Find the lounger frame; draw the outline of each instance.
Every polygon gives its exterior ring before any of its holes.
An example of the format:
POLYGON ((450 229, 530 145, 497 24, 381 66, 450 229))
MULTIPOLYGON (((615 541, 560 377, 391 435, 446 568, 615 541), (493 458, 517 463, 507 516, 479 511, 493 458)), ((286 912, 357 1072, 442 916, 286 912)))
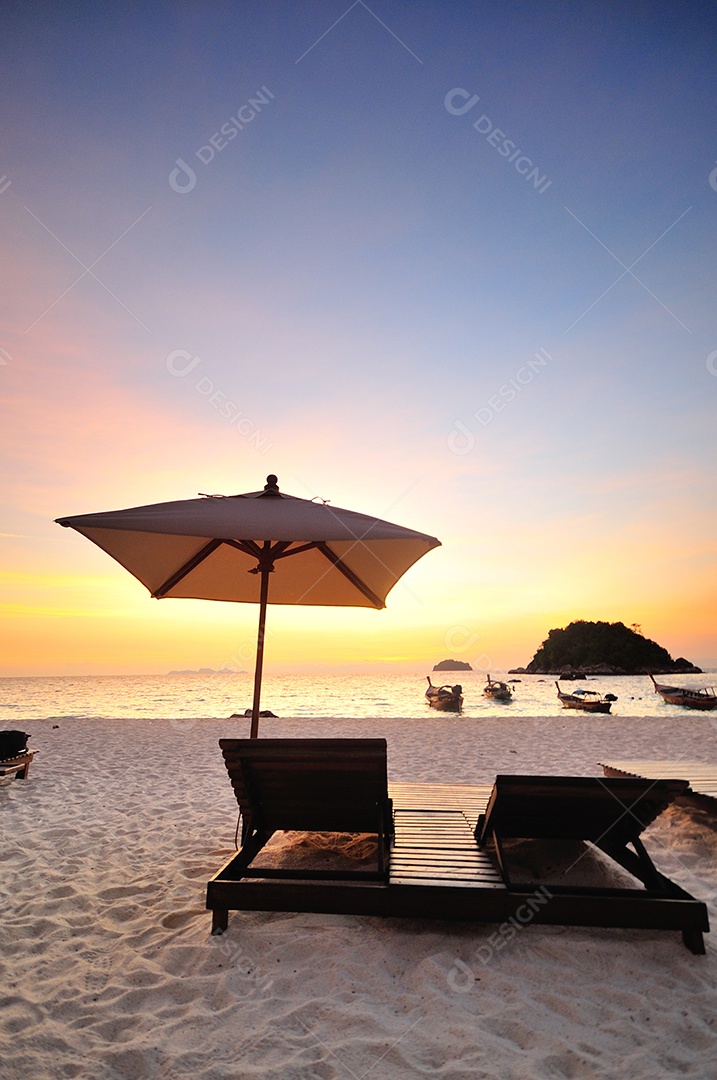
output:
MULTIPOLYGON (((389 784, 377 832, 391 852, 383 871, 372 878, 361 872, 352 875, 285 871, 281 873, 254 872, 250 864, 272 824, 289 829, 257 808, 249 768, 239 772, 237 740, 220 740, 242 815, 247 814, 242 847, 207 884, 207 906, 213 914, 212 933, 226 931, 230 910, 297 911, 487 922, 519 927, 529 923, 680 931, 686 946, 694 953, 704 953, 703 933, 709 930, 706 906, 662 874, 653 864, 638 835, 682 789, 683 782, 665 781, 651 793, 643 786, 617 787, 604 778, 527 777, 497 776, 495 786, 389 784), (503 847, 506 836, 578 838, 592 842, 646 885, 644 889, 580 888, 551 883, 513 881, 503 847), (393 831, 384 816, 393 810, 393 831)), ((338 742, 358 753, 377 740, 263 740, 275 743, 277 754, 310 755, 330 773, 338 742)), ((344 831, 328 805, 319 817, 328 831, 344 831)), ((295 789, 288 756, 276 775, 295 789)))
POLYGON ((15 779, 23 780, 27 779, 30 767, 36 752, 28 750, 16 756, 0 761, 0 776, 4 777, 11 772, 15 772, 15 779))

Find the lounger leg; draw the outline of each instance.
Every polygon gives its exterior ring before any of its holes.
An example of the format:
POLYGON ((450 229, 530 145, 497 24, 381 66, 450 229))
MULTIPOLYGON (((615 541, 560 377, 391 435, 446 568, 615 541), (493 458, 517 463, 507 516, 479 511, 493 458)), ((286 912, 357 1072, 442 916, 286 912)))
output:
POLYGON ((212 926, 212 930, 211 932, 213 936, 219 936, 227 929, 228 923, 228 909, 213 909, 212 926))
POLYGON ((685 945, 693 954, 700 955, 705 954, 705 948, 703 934, 700 930, 683 930, 682 935, 683 941, 685 945))

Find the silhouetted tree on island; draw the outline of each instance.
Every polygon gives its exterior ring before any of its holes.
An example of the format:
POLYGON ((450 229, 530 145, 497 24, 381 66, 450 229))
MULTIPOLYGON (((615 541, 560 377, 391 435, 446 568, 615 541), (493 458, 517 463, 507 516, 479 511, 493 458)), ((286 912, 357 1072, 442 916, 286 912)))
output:
POLYGON ((596 668, 610 667, 615 674, 671 673, 681 671, 700 671, 682 657, 674 661, 668 651, 640 633, 638 624, 633 624, 634 629, 627 628, 622 622, 609 623, 578 620, 561 629, 552 629, 525 669, 526 673, 558 673, 566 667, 586 671, 596 668))

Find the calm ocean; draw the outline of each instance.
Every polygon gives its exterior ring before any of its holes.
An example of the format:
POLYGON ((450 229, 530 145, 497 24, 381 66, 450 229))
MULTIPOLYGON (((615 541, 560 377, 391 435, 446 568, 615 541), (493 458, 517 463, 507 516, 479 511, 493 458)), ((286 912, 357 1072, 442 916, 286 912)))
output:
MULTIPOLYGON (((198 675, 22 677, 0 679, 0 727, 17 727, 23 719, 100 718, 227 718, 252 706, 252 674, 198 675)), ((424 671, 415 674, 359 675, 264 675, 261 706, 280 717, 393 718, 423 718, 443 715, 430 710, 424 698, 426 683, 424 671)), ((559 716, 563 711, 558 701, 553 677, 545 676, 515 676, 514 700, 506 705, 492 702, 482 696, 485 677, 481 672, 432 672, 434 684, 461 682, 464 695, 463 717, 503 716, 507 719, 528 716, 559 716)), ((665 704, 654 691, 647 675, 631 677, 602 677, 581 683, 563 683, 564 690, 582 686, 619 697, 612 707, 612 715, 661 717, 688 712, 665 704)), ((696 687, 717 684, 716 674, 682 675, 674 677, 676 684, 696 687)), ((514 678, 494 672, 493 678, 514 678)), ((714 712, 704 716, 716 719, 714 712)))

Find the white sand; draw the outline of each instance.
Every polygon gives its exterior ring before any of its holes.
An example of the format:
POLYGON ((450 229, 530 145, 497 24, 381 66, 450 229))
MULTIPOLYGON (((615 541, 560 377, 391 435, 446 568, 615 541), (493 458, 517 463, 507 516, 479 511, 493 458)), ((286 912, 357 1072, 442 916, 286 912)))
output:
MULTIPOLYGON (((0 789, 0 852, 2 860, 0 1076, 16 1078, 261 1078, 341 1080, 427 1077, 460 1078, 705 1078, 717 1075, 717 945, 707 936, 707 956, 694 956, 683 947, 679 933, 528 926, 498 950, 489 944, 495 925, 298 914, 230 913, 228 933, 213 939, 204 900, 206 882, 231 853, 237 809, 216 741, 220 736, 248 734, 248 721, 182 721, 24 722, 38 753, 28 780, 0 789)), ((411 721, 264 721, 262 734, 298 736, 388 736, 390 779, 487 783, 499 772, 597 774, 600 758, 686 758, 717 762, 717 718, 682 716, 658 720, 617 717, 469 721, 450 717, 411 721)), ((645 833, 647 848, 663 870, 708 905, 717 932, 717 814, 674 806, 645 833)))

